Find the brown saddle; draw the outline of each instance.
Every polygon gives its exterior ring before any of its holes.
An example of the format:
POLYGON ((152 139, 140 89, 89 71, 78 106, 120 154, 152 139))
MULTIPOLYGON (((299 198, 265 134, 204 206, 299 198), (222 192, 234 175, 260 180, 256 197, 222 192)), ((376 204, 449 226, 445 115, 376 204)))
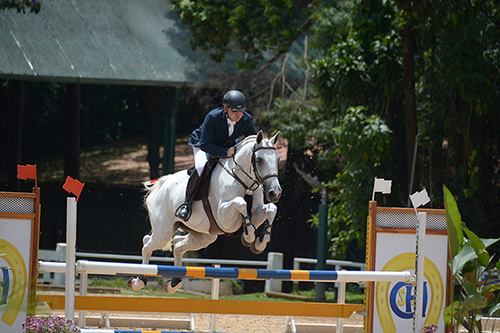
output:
MULTIPOLYGON (((217 164, 218 159, 211 156, 205 165, 201 175, 198 183, 198 187, 194 195, 193 200, 197 201, 202 200, 202 196, 208 195, 211 176, 217 164)), ((196 171, 194 166, 186 171, 190 177, 192 173, 196 171)))
MULTIPOLYGON (((209 196, 209 188, 211 176, 219 159, 211 156, 205 165, 205 166, 199 180, 198 187, 194 195, 193 200, 197 201, 201 200, 206 214, 210 222, 209 233, 213 235, 228 235, 220 228, 213 215, 208 196, 209 196)), ((194 166, 187 171, 190 176, 195 170, 194 166)))

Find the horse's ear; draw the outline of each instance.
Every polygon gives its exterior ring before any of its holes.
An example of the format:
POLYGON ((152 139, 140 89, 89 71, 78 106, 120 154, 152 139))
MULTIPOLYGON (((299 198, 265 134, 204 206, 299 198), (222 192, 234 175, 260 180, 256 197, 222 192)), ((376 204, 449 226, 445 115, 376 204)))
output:
POLYGON ((263 134, 262 130, 260 130, 257 135, 256 142, 258 144, 260 144, 263 138, 263 134))
POLYGON ((278 142, 280 135, 280 131, 278 131, 271 139, 272 144, 274 145, 278 142))

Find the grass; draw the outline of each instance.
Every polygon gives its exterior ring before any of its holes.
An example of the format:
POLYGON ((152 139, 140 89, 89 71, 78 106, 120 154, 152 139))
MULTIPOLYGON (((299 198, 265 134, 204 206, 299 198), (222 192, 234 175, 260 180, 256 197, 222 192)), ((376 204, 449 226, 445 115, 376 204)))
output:
MULTIPOLYGON (((165 292, 161 287, 159 282, 159 278, 149 278, 150 283, 146 287, 139 291, 132 291, 126 287, 128 278, 124 277, 114 276, 110 279, 102 278, 95 278, 89 279, 89 286, 93 287, 114 288, 119 288, 123 295, 147 296, 160 297, 186 298, 205 299, 210 299, 210 295, 195 294, 189 293, 183 293, 179 291, 172 295, 165 292)), ((220 299, 229 300, 267 301, 300 302, 300 301, 276 297, 267 297, 264 292, 226 296, 221 296, 220 299)), ((364 301, 364 294, 362 288, 349 283, 346 292, 346 303, 357 304, 362 304, 364 301)), ((336 292, 333 290, 327 290, 325 294, 326 303, 336 303, 336 292)), ((313 299, 315 298, 315 292, 313 288, 312 290, 306 290, 290 293, 292 294, 306 296, 313 299)), ((234 280, 233 283, 238 284, 234 280)))

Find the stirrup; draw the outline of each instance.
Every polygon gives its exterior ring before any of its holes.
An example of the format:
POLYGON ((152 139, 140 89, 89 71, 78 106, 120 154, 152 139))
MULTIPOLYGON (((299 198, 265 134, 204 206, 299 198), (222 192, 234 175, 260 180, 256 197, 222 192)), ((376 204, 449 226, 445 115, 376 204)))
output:
POLYGON ((174 214, 177 217, 183 220, 186 222, 190 219, 192 212, 192 210, 189 204, 190 203, 185 202, 179 206, 176 210, 174 214), (180 211, 184 208, 188 211, 188 215, 186 217, 182 216, 179 215, 180 211))

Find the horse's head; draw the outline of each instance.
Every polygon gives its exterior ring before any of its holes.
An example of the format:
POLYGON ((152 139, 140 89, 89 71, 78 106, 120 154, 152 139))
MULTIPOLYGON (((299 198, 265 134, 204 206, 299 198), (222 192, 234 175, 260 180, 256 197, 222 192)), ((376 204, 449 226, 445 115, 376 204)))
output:
POLYGON ((252 164, 256 178, 263 187, 266 200, 275 204, 280 199, 282 192, 278 177, 278 170, 279 156, 274 145, 276 144, 280 135, 280 131, 270 139, 264 139, 262 131, 257 134, 252 156, 252 164))

